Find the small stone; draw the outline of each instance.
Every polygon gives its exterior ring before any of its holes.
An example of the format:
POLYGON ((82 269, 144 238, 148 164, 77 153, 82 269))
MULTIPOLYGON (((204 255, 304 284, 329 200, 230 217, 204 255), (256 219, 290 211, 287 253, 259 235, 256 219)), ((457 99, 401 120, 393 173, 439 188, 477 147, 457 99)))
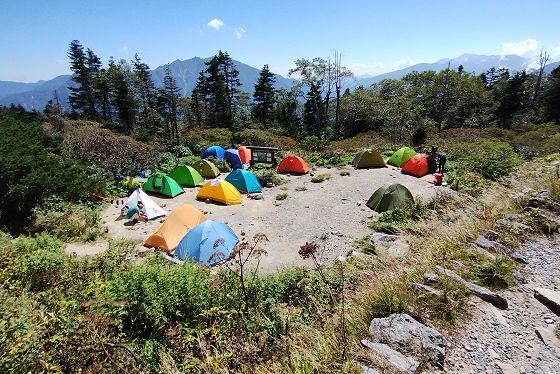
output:
POLYGON ((434 284, 438 282, 438 275, 433 273, 429 273, 427 272, 423 274, 424 281, 425 283, 430 284, 434 284))
POLYGON ((464 344, 464 349, 468 352, 472 352, 473 350, 473 348, 469 345, 468 344, 464 344))
POLYGON ((357 206, 361 206, 362 204, 362 202, 360 201, 358 201, 356 202, 357 206))
POLYGON ((546 318, 544 319, 545 323, 550 324, 554 324, 554 320, 550 318, 546 318))
POLYGON ((520 271, 516 270, 513 272, 513 276, 519 283, 526 284, 527 282, 527 281, 523 274, 520 271))
POLYGON ((521 324, 523 327, 528 327, 528 323, 526 321, 522 321, 521 324))
POLYGON ((368 220, 369 219, 372 219, 373 218, 373 214, 371 214, 367 215, 368 220))
POLYGON ((243 231, 241 231, 241 236, 245 236, 247 234, 243 231))

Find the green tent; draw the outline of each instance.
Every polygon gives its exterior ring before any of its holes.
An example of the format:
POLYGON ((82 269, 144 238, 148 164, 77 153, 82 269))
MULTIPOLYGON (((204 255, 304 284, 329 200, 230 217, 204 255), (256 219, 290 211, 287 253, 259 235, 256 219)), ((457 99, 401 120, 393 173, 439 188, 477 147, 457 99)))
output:
POLYGON ((392 210, 399 207, 403 207, 410 203, 414 203, 413 197, 410 191, 404 186, 400 184, 389 184, 381 187, 375 191, 369 199, 366 205, 371 209, 381 213, 385 211, 392 210))
POLYGON ((205 159, 193 163, 192 167, 201 174, 200 175, 206 178, 213 178, 217 177, 220 173, 220 172, 216 166, 211 162, 205 159))
POLYGON ((184 192, 183 188, 177 183, 174 179, 167 175, 162 173, 156 173, 149 177, 143 187, 144 192, 149 192, 156 193, 172 197, 174 197, 184 192))
POLYGON ((408 160, 416 155, 416 152, 411 148, 407 147, 403 147, 393 153, 393 155, 387 160, 387 164, 392 165, 398 167, 400 167, 405 164, 408 160))
POLYGON ((360 152, 353 158, 352 164, 356 169, 365 168, 369 168, 384 167, 386 166, 385 162, 381 156, 377 151, 371 149, 367 149, 360 152))
POLYGON ((170 174, 171 177, 181 185, 184 186, 195 187, 205 180, 204 179, 197 170, 190 166, 184 166, 182 165, 175 168, 170 174))

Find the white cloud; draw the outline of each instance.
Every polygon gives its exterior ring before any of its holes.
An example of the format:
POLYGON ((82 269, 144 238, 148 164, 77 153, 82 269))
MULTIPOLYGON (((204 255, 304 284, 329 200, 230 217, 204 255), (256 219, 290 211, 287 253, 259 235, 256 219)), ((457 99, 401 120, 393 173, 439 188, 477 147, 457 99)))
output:
POLYGON ((380 74, 386 71, 386 67, 384 63, 380 61, 375 61, 371 63, 357 63, 357 62, 350 64, 349 69, 356 75, 363 75, 368 74, 373 75, 380 74))
POLYGON ((208 22, 207 26, 216 29, 214 30, 219 30, 224 24, 224 22, 222 20, 215 18, 208 22))
POLYGON ((241 27, 242 28, 236 28, 234 29, 234 33, 237 39, 241 39, 246 31, 245 30, 245 29, 241 27))
POLYGON ((541 49, 541 42, 529 37, 524 40, 516 42, 507 42, 503 43, 501 51, 502 55, 517 55, 526 58, 533 58, 539 54, 541 49))
POLYGON ((398 60, 394 65, 393 63, 393 67, 397 69, 401 69, 406 67, 411 66, 415 64, 415 61, 411 58, 409 57, 404 59, 398 60))

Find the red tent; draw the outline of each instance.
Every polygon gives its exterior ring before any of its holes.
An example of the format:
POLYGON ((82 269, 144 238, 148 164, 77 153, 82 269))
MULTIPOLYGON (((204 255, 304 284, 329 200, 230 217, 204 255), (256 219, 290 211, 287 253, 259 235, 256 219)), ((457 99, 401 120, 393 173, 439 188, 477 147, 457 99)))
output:
POLYGON ((280 172, 290 172, 300 174, 305 174, 309 172, 309 168, 305 161, 301 157, 293 155, 291 155, 284 158, 280 163, 276 169, 280 172))
POLYGON ((428 174, 428 163, 426 154, 418 154, 407 161, 402 167, 402 173, 412 175, 418 177, 422 177, 428 174))
POLYGON ((239 146, 238 149, 239 156, 243 164, 245 164, 251 161, 251 150, 244 146, 239 146))

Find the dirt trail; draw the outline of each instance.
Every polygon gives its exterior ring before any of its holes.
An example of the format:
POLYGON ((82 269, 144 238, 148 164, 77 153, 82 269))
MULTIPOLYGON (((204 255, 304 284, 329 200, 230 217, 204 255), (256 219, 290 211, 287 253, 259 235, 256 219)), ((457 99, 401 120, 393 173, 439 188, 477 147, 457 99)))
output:
MULTIPOLYGON (((324 247, 324 263, 328 262, 352 248, 352 243, 370 232, 366 224, 375 213, 364 205, 373 192, 382 185, 392 183, 401 183, 411 190, 414 197, 429 199, 435 195, 437 189, 431 183, 433 176, 417 178, 401 174, 397 168, 390 167, 378 169, 350 170, 350 176, 340 176, 340 170, 321 168, 314 171, 315 175, 322 173, 329 173, 331 178, 322 183, 311 183, 311 175, 297 176, 285 176, 287 183, 281 186, 263 189, 264 200, 253 200, 243 196, 241 205, 225 206, 195 200, 198 188, 186 188, 185 193, 172 199, 153 197, 167 212, 184 203, 194 206, 207 214, 207 218, 226 222, 240 238, 250 238, 257 233, 264 233, 270 241, 263 246, 269 251, 260 263, 265 272, 288 266, 305 264, 298 254, 299 247, 309 241, 320 241, 324 247), (287 191, 287 200, 275 201, 275 195, 287 191), (304 186, 308 189, 304 191, 295 191, 300 186, 304 186)), ((111 205, 102 212, 102 221, 107 228, 109 237, 133 240, 139 244, 157 228, 163 220, 159 219, 131 226, 124 220, 118 219, 121 206, 111 205)))
POLYGON ((453 373, 503 373, 507 374, 524 373, 560 373, 560 340, 554 336, 554 328, 560 319, 533 296, 534 288, 539 287, 560 291, 560 237, 555 238, 545 238, 538 241, 525 243, 521 251, 529 263, 521 269, 528 282, 511 288, 500 293, 508 300, 508 309, 503 311, 473 297, 470 302, 473 307, 472 316, 467 324, 461 327, 461 335, 452 340, 452 348, 447 357, 446 372, 453 373), (537 329, 544 332, 546 344, 537 334, 537 329))

